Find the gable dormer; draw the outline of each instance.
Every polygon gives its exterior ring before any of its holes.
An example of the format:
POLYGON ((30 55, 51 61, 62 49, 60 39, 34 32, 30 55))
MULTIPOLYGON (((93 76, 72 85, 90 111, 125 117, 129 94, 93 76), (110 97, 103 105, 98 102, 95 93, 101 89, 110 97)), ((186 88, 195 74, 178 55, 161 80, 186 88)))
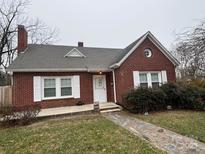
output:
POLYGON ((87 57, 77 49, 75 48, 74 48, 68 52, 64 57, 78 57, 82 58, 87 57))

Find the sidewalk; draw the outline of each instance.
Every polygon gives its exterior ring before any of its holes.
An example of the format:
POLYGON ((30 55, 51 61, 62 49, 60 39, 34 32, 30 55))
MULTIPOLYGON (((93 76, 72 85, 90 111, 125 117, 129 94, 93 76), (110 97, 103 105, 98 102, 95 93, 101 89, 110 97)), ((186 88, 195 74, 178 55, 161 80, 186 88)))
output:
POLYGON ((146 140, 157 147, 166 151, 169 153, 174 154, 205 154, 205 144, 198 141, 176 133, 157 126, 137 119, 126 114, 121 112, 114 112, 110 113, 104 114, 105 117, 110 120, 128 130, 137 136, 138 136, 146 140))

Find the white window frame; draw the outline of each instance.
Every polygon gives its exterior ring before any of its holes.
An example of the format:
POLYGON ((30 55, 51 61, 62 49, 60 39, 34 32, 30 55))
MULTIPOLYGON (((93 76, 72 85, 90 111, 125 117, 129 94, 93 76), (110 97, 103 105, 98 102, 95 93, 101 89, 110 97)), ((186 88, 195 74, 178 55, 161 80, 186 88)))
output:
POLYGON ((42 77, 42 86, 41 84, 42 90, 42 100, 46 100, 57 99, 72 98, 74 97, 73 94, 73 77, 71 76, 50 76, 48 77, 47 75, 46 77, 42 77), (56 87, 55 85, 56 89, 56 96, 54 97, 45 97, 44 92, 44 80, 46 79, 55 79, 56 87), (71 79, 72 95, 66 96, 61 96, 61 79, 71 79))
POLYGON ((73 88, 72 77, 61 77, 60 80, 60 97, 67 97, 73 96, 73 91, 72 93, 73 89, 72 91, 73 88), (61 88, 68 87, 66 86, 62 86, 61 83, 61 79, 70 79, 71 81, 71 95, 63 96, 62 96, 61 89, 61 88))
POLYGON ((148 76, 147 72, 139 72, 139 82, 140 80, 140 76, 141 74, 145 74, 147 79, 147 81, 145 82, 140 82, 139 84, 141 87, 141 83, 144 84, 142 83, 147 83, 147 84, 149 88, 149 81, 148 83, 149 79, 148 81, 148 76))
POLYGON ((161 76, 161 72, 150 72, 150 76, 151 80, 150 78, 151 82, 151 87, 152 85, 152 83, 159 83, 159 88, 162 84, 161 76), (158 74, 158 82, 154 81, 152 81, 151 73, 152 74, 153 74, 156 73, 158 74))
MULTIPOLYGON (((147 80, 149 89, 150 88, 152 88, 152 82, 151 77, 151 73, 157 73, 158 75, 159 82, 159 86, 163 85, 162 84, 162 82, 161 71, 140 71, 139 74, 145 74, 143 73, 147 74, 147 80)), ((140 86, 140 83, 139 84, 140 86)))
POLYGON ((51 78, 44 78, 42 82, 43 86, 43 91, 42 89, 43 95, 43 97, 46 98, 55 98, 57 95, 57 89, 56 84, 57 86, 56 82, 57 82, 56 78, 55 78, 49 77, 51 78), (44 89, 45 89, 44 82, 45 79, 55 79, 55 92, 56 96, 54 97, 45 97, 44 94, 45 96, 44 89))

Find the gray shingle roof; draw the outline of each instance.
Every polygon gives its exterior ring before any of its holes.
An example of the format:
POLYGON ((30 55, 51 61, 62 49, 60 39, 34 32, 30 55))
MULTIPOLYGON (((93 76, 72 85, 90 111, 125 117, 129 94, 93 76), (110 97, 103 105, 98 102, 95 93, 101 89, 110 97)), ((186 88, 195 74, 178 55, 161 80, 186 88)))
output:
MULTIPOLYGON (((147 32, 129 45, 123 49, 104 48, 84 47, 69 46, 49 45, 42 45, 30 44, 24 53, 20 54, 14 61, 7 69, 9 71, 26 72, 43 71, 41 72, 52 71, 110 71, 110 66, 117 63, 125 57, 130 50, 140 41, 146 36, 150 35, 151 37, 155 37, 149 32, 147 32), (63 57, 74 48, 78 49, 86 57, 63 57)), ((178 61, 165 49, 164 49, 166 53, 168 58, 169 58, 177 65, 178 61)))
POLYGON ((30 44, 24 53, 20 54, 15 60, 8 68, 8 70, 23 70, 27 71, 40 70, 44 71, 47 70, 67 70, 71 69, 81 70, 85 69, 86 70, 109 70, 109 66, 115 61, 116 61, 119 56, 123 51, 123 49, 100 48, 82 47, 69 46, 47 45, 38 45, 30 44), (73 47, 77 49, 86 56, 85 58, 79 57, 64 57, 67 53, 73 49, 73 47))
POLYGON ((120 61, 134 46, 140 41, 140 39, 146 35, 146 33, 140 37, 136 40, 130 44, 125 48, 123 49, 119 55, 115 60, 114 63, 116 63, 120 61))

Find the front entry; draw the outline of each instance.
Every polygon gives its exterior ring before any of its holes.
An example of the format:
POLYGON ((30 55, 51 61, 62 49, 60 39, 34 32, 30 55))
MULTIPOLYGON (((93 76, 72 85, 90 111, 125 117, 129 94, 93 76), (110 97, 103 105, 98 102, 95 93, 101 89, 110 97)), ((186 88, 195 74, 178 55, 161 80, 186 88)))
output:
POLYGON ((106 76, 104 75, 93 75, 93 92, 94 102, 107 102, 107 95, 106 80, 106 76))

